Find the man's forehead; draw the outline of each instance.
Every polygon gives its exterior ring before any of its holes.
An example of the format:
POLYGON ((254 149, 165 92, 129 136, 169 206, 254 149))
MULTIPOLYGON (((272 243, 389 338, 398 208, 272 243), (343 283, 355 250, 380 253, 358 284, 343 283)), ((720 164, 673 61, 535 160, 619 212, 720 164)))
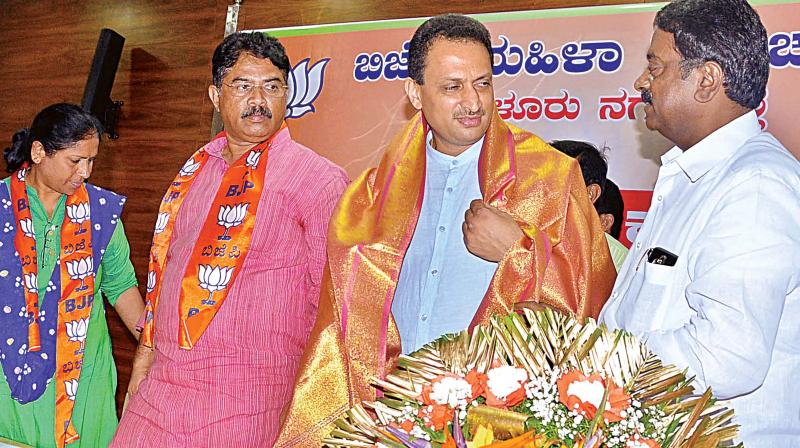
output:
POLYGON ((658 59, 663 60, 667 59, 682 58, 675 44, 674 36, 673 34, 656 27, 652 36, 650 46, 647 52, 647 60, 658 59))
POLYGON ((242 53, 234 64, 225 76, 227 77, 234 76, 238 78, 257 79, 268 79, 273 78, 278 74, 282 80, 283 76, 282 71, 273 64, 269 58, 260 58, 248 53, 242 53))
POLYGON ((462 71, 469 68, 472 76, 476 75, 475 71, 476 67, 481 73, 477 74, 478 77, 486 76, 491 77, 492 69, 488 53, 482 44, 469 40, 452 40, 440 38, 434 41, 429 49, 425 70, 434 69, 442 78, 455 79, 463 79, 462 71))

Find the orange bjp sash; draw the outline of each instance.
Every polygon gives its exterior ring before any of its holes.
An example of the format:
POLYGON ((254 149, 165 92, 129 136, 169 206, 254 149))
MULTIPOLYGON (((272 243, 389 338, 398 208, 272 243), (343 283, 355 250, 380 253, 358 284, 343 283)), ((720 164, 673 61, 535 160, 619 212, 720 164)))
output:
MULTIPOLYGON (((60 270, 61 294, 59 301, 56 340, 56 361, 55 386, 56 390, 55 433, 57 446, 61 448, 77 440, 79 436, 71 420, 79 381, 84 352, 84 342, 87 334, 92 302, 90 296, 94 294, 94 267, 91 243, 91 223, 89 209, 89 196, 84 184, 75 193, 67 197, 65 214, 61 230, 60 270), (70 299, 80 303, 82 297, 88 305, 80 308, 61 305, 70 299), (76 342, 80 345, 76 351, 76 342)), ((30 320, 28 334, 28 351, 36 352, 41 350, 38 320, 39 316, 38 295, 38 269, 35 236, 26 187, 25 176, 27 169, 22 169, 10 177, 10 193, 14 209, 15 219, 20 225, 14 239, 15 248, 23 261, 22 266, 26 305, 26 311, 30 320)))
MULTIPOLYGON (((225 172, 201 231, 192 251, 182 282, 179 304, 180 323, 178 339, 180 348, 191 350, 207 328, 222 305, 242 266, 249 248, 259 203, 264 184, 269 147, 276 135, 287 126, 284 122, 280 128, 268 139, 244 154, 225 172)), ((145 324, 142 332, 143 344, 153 348, 154 328, 163 272, 174 226, 180 208, 192 184, 207 162, 209 157, 205 145, 188 160, 170 185, 160 206, 150 254, 145 324)), ((226 137, 224 130, 212 141, 226 137)))
MULTIPOLYGON (((285 412, 286 417, 276 447, 316 447, 338 417, 356 402, 377 398, 370 378, 384 376, 392 367, 401 351, 399 334, 391 314, 391 306, 405 253, 415 230, 422 204, 425 178, 425 140, 428 129, 421 112, 390 142, 378 167, 367 171, 348 187, 334 211, 328 230, 328 261, 324 274, 316 323, 310 335, 297 376, 294 397, 285 412)), ((516 302, 536 301, 578 316, 597 316, 613 286, 615 273, 599 219, 591 204, 577 161, 562 154, 532 134, 504 122, 495 111, 484 139, 478 166, 479 181, 484 201, 512 215, 526 235, 502 259, 471 325, 486 323, 493 314, 513 312, 516 302)))

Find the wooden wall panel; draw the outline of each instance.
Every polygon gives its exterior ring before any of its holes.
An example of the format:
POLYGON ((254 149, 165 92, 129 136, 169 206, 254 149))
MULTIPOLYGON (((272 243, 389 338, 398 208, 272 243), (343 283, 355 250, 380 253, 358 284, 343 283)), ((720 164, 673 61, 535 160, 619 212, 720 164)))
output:
MULTIPOLYGON (((147 252, 160 199, 166 186, 188 156, 208 139, 213 109, 205 91, 211 81, 210 60, 213 50, 223 35, 227 0, 58 0, 3 0, 0 9, 0 97, 5 101, 0 110, 0 148, 7 147, 14 131, 29 124, 36 112, 48 104, 60 101, 80 102, 100 28, 112 28, 127 38, 112 95, 112 99, 124 101, 118 130, 121 139, 104 143, 91 181, 130 197, 123 216, 132 251, 131 256, 144 292, 147 252)), ((627 3, 641 3, 645 0, 462 0, 440 1, 404 0, 297 0, 267 1, 245 0, 241 8, 239 29, 247 29, 427 16, 447 12, 477 13, 627 3)), ((134 342, 115 314, 109 310, 109 325, 119 372, 118 406, 127 387, 134 342)))

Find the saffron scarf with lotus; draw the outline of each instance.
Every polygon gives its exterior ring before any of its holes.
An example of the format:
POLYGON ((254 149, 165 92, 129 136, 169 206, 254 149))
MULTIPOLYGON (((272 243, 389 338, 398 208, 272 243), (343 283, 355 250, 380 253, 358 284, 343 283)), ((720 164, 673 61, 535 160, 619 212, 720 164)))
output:
POLYGON ((95 292, 95 276, 125 199, 97 187, 90 194, 85 183, 66 199, 65 213, 61 226, 57 266, 44 289, 46 295, 40 300, 38 261, 35 230, 25 179, 28 169, 23 167, 9 178, 9 188, 0 188, 3 206, 0 216, 5 222, 3 235, 0 239, 3 268, 0 272, 0 289, 2 293, 0 321, 0 334, 3 340, 2 359, 3 369, 13 399, 22 404, 29 403, 41 397, 51 381, 55 379, 55 445, 60 448, 80 438, 73 424, 72 415, 81 375, 86 340, 95 292))
MULTIPOLYGON (((328 234, 328 262, 325 269, 316 324, 311 333, 298 373, 294 397, 288 408, 277 447, 318 446, 333 421, 355 403, 376 398, 374 389, 369 386, 370 378, 384 376, 401 352, 399 335, 390 311, 403 258, 414 232, 422 204, 425 178, 425 139, 429 128, 420 112, 396 137, 387 149, 378 168, 368 170, 348 187, 332 216, 328 234)), ((612 288, 616 276, 602 228, 588 196, 577 162, 553 149, 538 137, 504 122, 495 111, 485 137, 479 161, 479 180, 484 201, 512 215, 526 235, 504 255, 471 325, 487 322, 492 315, 512 312, 517 302, 536 301, 581 317, 597 317, 612 288)))
MULTIPOLYGON (((180 322, 178 340, 181 348, 191 350, 207 328, 222 305, 241 268, 248 252, 265 178, 268 150, 275 136, 287 126, 284 122, 280 128, 268 139, 246 152, 226 170, 192 252, 182 282, 179 303, 180 322)), ((153 348, 154 329, 163 272, 176 219, 181 206, 198 174, 210 158, 205 145, 195 153, 184 165, 166 192, 159 209, 150 255, 145 313, 145 323, 142 333, 142 343, 153 348)), ((224 131, 211 140, 226 139, 224 131)))

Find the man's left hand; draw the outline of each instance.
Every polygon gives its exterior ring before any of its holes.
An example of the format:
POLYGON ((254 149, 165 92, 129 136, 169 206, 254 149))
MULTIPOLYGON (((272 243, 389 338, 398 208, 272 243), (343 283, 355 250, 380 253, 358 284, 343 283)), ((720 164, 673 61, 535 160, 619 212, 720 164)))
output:
POLYGON ((524 234, 512 216, 500 210, 485 203, 481 199, 472 200, 469 208, 465 213, 465 220, 462 226, 465 244, 470 253, 488 261, 499 262, 505 254, 524 234))

